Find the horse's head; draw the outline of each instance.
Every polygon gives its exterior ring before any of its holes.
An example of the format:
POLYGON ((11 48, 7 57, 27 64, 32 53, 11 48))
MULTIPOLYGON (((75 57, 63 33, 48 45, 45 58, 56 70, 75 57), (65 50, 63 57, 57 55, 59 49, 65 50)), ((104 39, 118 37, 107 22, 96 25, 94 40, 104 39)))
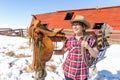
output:
POLYGON ((32 15, 34 20, 33 21, 33 26, 36 28, 41 28, 41 21, 37 19, 38 18, 34 15, 32 15))
POLYGON ((29 42, 31 46, 31 41, 32 43, 31 39, 35 42, 37 42, 42 39, 43 34, 36 29, 41 29, 42 28, 41 23, 41 21, 37 19, 37 17, 33 15, 32 15, 34 20, 33 21, 33 22, 30 26, 28 31, 29 35, 29 39, 30 37, 29 42))
POLYGON ((35 20, 33 23, 34 27, 39 28, 41 28, 41 21, 39 20, 35 20))
POLYGON ((33 35, 34 42, 37 43, 42 40, 44 35, 43 34, 43 33, 38 30, 40 29, 34 28, 33 35))

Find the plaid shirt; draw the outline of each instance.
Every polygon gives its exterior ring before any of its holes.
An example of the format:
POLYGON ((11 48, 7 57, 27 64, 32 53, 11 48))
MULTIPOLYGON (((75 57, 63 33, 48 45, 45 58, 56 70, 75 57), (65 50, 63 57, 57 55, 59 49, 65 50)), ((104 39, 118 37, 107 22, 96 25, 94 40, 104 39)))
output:
MULTIPOLYGON (((64 68, 63 66, 65 76, 66 76, 75 80, 83 80, 89 76, 89 69, 86 65, 83 59, 82 60, 81 47, 81 43, 83 39, 83 37, 82 37, 78 40, 74 37, 70 37, 67 41, 65 45, 66 45, 66 47, 69 51, 69 52, 65 61, 64 68)), ((91 38, 90 38, 88 42, 90 46, 93 46, 95 42, 95 39, 91 38)), ((88 50, 86 50, 87 56, 89 60, 90 58, 90 54, 88 50)))

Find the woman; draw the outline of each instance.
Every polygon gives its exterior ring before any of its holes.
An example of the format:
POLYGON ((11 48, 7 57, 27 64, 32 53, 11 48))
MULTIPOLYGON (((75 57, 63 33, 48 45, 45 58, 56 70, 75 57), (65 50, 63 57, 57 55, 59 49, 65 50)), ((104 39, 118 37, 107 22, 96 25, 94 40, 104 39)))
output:
POLYGON ((87 80, 87 79, 89 75, 89 69, 86 65, 83 59, 82 58, 81 50, 81 46, 85 47, 86 49, 87 54, 86 52, 88 59, 91 56, 97 58, 98 56, 98 50, 96 46, 96 42, 95 39, 90 38, 89 41, 83 41, 83 39, 85 35, 85 30, 89 28, 90 27, 90 23, 86 20, 84 16, 78 15, 76 15, 74 19, 70 21, 71 23, 72 28, 75 35, 67 39, 66 44, 65 42, 65 47, 64 51, 69 51, 69 52, 66 59, 63 67, 65 78, 67 80, 87 80))

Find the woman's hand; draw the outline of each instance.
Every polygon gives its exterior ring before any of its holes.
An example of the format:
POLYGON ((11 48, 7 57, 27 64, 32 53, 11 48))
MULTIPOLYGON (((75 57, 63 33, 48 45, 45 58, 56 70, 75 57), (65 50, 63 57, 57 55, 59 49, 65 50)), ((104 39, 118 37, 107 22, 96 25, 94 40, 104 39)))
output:
POLYGON ((90 53, 92 57, 97 58, 99 53, 98 49, 96 48, 98 47, 95 47, 91 48, 87 41, 82 41, 81 44, 82 47, 84 47, 89 50, 90 53))
POLYGON ((87 41, 82 41, 81 44, 81 46, 86 48, 87 49, 91 48, 88 43, 87 41))

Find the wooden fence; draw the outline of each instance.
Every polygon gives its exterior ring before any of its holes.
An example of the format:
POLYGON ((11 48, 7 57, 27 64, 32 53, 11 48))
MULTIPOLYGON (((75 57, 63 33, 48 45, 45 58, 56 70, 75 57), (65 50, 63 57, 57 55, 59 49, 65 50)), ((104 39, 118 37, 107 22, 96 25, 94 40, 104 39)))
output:
MULTIPOLYGON (((28 37, 28 29, 27 28, 25 29, 18 29, 4 28, 0 28, 0 33, 1 35, 14 36, 24 37, 28 37)), ((106 34, 105 32, 105 36, 110 44, 120 44, 120 30, 111 30, 109 31, 105 30, 106 34)), ((73 35, 73 33, 72 29, 64 29, 63 31, 67 37, 71 37, 69 36, 73 35)), ((89 30, 88 28, 87 32, 92 32, 95 30, 93 29, 89 30)))
MULTIPOLYGON (((109 31, 105 30, 105 39, 106 37, 110 45, 111 44, 120 44, 120 30, 113 30, 109 31)), ((72 29, 64 29, 63 32, 67 35, 65 36, 69 37, 74 34, 73 33, 72 29)), ((89 29, 85 32, 92 32, 96 30, 93 29, 89 29)))
POLYGON ((0 28, 0 35, 15 36, 24 37, 28 36, 28 29, 17 29, 5 28, 0 28))
POLYGON ((106 34, 107 38, 107 40, 110 42, 108 43, 115 44, 120 44, 120 30, 111 30, 109 34, 106 34))

